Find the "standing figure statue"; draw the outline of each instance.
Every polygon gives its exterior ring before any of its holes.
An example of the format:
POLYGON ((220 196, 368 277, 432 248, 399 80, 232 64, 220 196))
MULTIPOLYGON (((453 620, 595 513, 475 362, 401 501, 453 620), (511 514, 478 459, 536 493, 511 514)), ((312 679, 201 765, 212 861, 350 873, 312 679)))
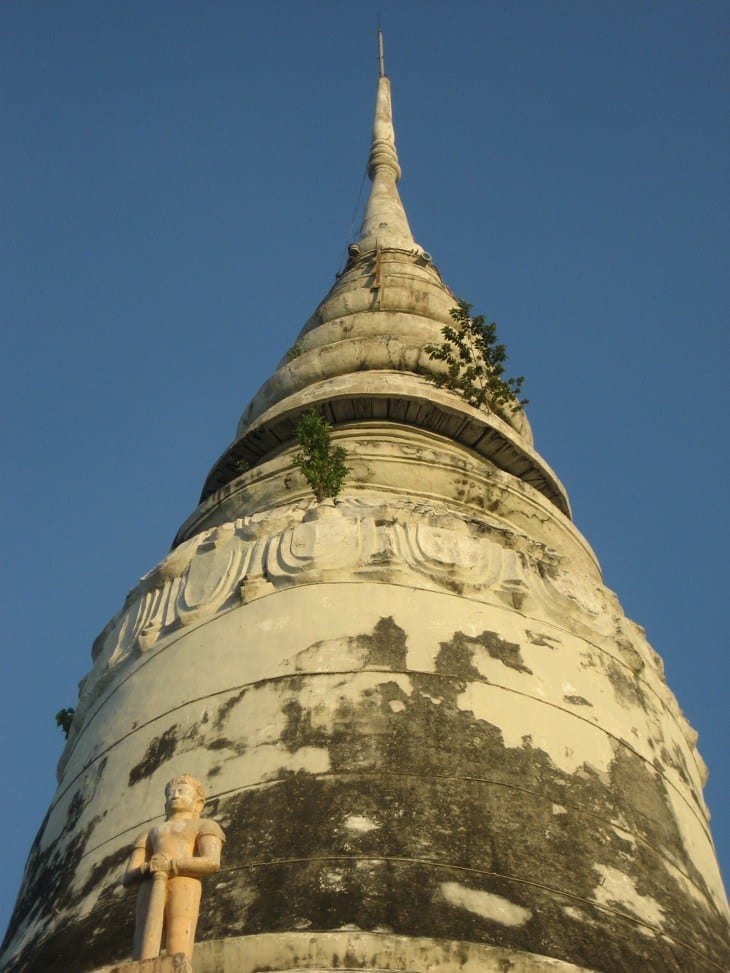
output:
POLYGON ((217 822, 199 817, 206 800, 201 783, 189 774, 171 779, 165 788, 166 804, 166 822, 138 836, 135 842, 123 880, 125 886, 141 883, 137 899, 133 959, 143 960, 159 957, 164 927, 166 952, 169 957, 182 953, 191 961, 201 895, 201 879, 219 869, 224 834, 217 822))

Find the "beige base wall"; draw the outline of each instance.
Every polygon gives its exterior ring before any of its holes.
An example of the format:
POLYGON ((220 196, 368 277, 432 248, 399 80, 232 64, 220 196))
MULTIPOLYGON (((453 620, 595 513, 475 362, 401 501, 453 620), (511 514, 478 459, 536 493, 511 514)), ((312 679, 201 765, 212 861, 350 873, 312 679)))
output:
MULTIPOLYGON (((332 933, 293 933, 256 935, 204 942, 196 946, 193 965, 194 973, 281 973, 296 970, 306 970, 313 973, 348 970, 361 970, 377 973, 396 971, 403 973, 549 973, 600 973, 586 968, 525 952, 456 941, 395 936, 387 933, 365 933, 353 931, 341 931, 332 933)), ((94 973, 126 973, 133 965, 98 968, 94 973)))

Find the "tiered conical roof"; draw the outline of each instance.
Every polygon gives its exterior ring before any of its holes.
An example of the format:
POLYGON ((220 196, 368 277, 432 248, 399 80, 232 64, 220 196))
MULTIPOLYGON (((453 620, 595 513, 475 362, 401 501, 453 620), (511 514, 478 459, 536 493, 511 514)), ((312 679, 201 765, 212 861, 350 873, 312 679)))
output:
POLYGON ((429 253, 414 240, 397 185, 401 175, 393 123, 390 80, 383 74, 378 80, 372 139, 367 171, 372 183, 358 239, 349 246, 347 263, 332 288, 303 327, 290 350, 244 411, 238 426, 236 440, 215 465, 207 479, 200 499, 203 504, 240 474, 241 467, 258 465, 293 437, 296 422, 305 409, 315 404, 338 426, 354 421, 387 419, 435 431, 469 447, 540 491, 561 511, 570 516, 568 496, 556 475, 535 451, 529 423, 522 410, 473 408, 457 393, 436 386, 432 380, 445 368, 428 354, 427 346, 441 343, 443 325, 453 324, 451 313, 459 299, 444 282, 429 253))

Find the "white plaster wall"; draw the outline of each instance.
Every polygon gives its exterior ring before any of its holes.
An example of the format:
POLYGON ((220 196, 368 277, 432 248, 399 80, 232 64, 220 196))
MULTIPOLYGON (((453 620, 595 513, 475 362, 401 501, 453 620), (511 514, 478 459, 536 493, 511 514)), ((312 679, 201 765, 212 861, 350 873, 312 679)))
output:
MULTIPOLYGON (((489 605, 463 596, 384 583, 346 581, 289 587, 223 613, 152 646, 128 665, 98 698, 72 748, 43 841, 53 843, 64 824, 69 798, 93 780, 95 797, 83 813, 78 827, 91 826, 93 834, 72 881, 81 890, 100 857, 128 843, 160 815, 164 785, 173 773, 190 772, 209 782, 211 797, 265 785, 285 771, 324 775, 331 771, 327 749, 314 747, 290 751, 281 741, 285 720, 282 706, 294 695, 320 725, 331 730, 335 707, 344 700, 357 701, 384 681, 395 682, 406 696, 413 691, 412 673, 433 672, 440 645, 458 631, 471 638, 487 630, 519 646, 521 670, 509 667, 483 650, 474 652, 474 665, 486 681, 466 684, 457 702, 461 708, 499 728, 507 748, 534 747, 544 751, 557 768, 571 775, 584 768, 607 774, 619 746, 629 748, 650 765, 656 752, 651 740, 659 735, 667 746, 679 748, 690 769, 694 762, 677 720, 646 682, 644 704, 621 697, 607 674, 611 667, 626 665, 608 647, 590 642, 555 624, 492 601, 489 605), (370 632, 385 615, 407 633, 407 662, 403 672, 359 668, 363 661, 347 642, 354 634, 370 632), (172 759, 164 761, 152 774, 129 786, 130 770, 171 725, 179 741, 172 759), (233 706, 222 723, 215 724, 215 714, 245 689, 245 705, 233 706), (213 753, 208 747, 222 736, 245 746, 242 753, 223 747, 213 753), (298 683, 292 692, 288 684, 295 675, 298 683)), ((683 841, 721 907, 724 894, 704 815, 675 768, 665 765, 662 771, 683 841)), ((635 911, 636 893, 630 881, 623 886, 614 878, 610 886, 610 902, 635 911)), ((78 905, 81 915, 94 908, 100 889, 96 888, 78 905)), ((596 902, 608 902, 604 876, 596 881, 596 902)), ((704 895, 682 871, 683 880, 696 897, 704 895)), ((655 908, 643 916, 649 921, 662 918, 655 908)), ((694 787, 701 786, 694 768, 694 787)))

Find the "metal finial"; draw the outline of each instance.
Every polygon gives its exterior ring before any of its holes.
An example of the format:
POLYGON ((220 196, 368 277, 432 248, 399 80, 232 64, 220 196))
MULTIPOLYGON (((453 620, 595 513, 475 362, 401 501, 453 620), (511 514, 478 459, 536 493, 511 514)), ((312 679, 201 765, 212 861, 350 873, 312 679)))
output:
POLYGON ((384 62, 383 37, 382 28, 379 23, 378 28, 378 48, 379 70, 379 77, 385 77, 384 62))

